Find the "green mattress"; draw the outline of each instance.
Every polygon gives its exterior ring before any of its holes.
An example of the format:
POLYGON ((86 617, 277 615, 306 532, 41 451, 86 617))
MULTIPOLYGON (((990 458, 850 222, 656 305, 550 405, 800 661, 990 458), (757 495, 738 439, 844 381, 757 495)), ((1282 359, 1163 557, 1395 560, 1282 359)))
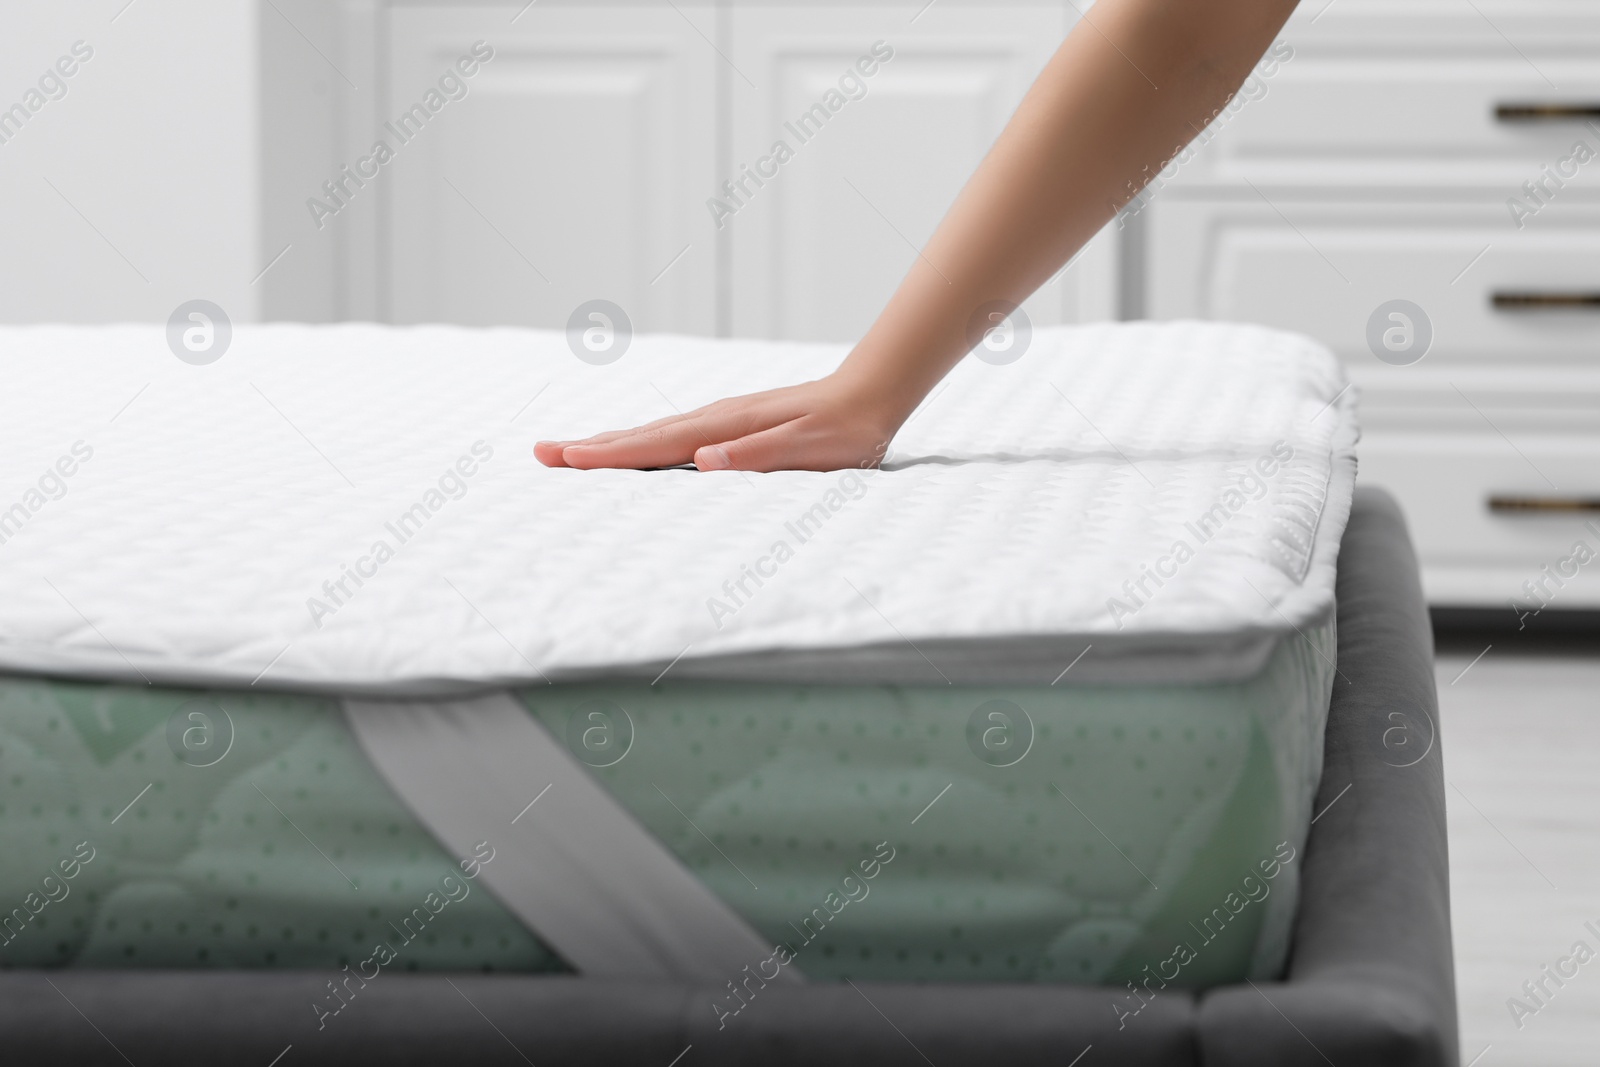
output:
MULTIPOLYGON (((570 745, 604 787, 764 938, 795 947, 795 967, 809 979, 1125 982, 1159 969, 1173 983, 1197 987, 1276 974, 1285 960, 1333 670, 1332 623, 1279 643, 1260 673, 1246 681, 1198 686, 1060 685, 1044 688, 674 682, 558 685, 519 693, 530 715, 570 745), (874 856, 880 862, 871 881, 843 879, 874 856)), ((387 944, 401 970, 559 972, 568 968, 463 869, 485 858, 447 855, 367 761, 332 697, 172 689, 14 677, 0 680, 0 967, 342 969, 387 944)))

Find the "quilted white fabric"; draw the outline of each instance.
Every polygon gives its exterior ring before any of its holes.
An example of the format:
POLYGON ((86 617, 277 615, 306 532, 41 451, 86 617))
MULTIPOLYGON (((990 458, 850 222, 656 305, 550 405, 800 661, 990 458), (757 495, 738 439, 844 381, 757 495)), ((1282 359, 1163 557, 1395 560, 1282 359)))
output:
POLYGON ((535 439, 574 437, 688 410, 725 395, 821 375, 843 357, 843 347, 639 336, 619 362, 597 367, 574 358, 561 332, 360 326, 241 326, 221 361, 196 367, 172 357, 161 326, 0 329, 0 669, 156 681, 418 694, 608 674, 848 678, 960 683, 993 677, 1047 683, 1089 646, 1062 684, 1118 677, 1150 680, 1240 677, 1259 665, 1274 642, 1329 617, 1336 557, 1354 486, 1355 404, 1341 367, 1327 350, 1299 336, 1254 327, 1184 322, 1038 329, 1024 358, 1005 367, 968 359, 901 432, 884 471, 819 473, 578 472, 542 468, 530 453, 535 439))

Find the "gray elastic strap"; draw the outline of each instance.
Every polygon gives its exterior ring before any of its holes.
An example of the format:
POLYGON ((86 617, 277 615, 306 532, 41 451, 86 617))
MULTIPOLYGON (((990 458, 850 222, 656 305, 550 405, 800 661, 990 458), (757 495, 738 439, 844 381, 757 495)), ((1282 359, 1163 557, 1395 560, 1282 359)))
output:
POLYGON ((588 771, 509 694, 441 702, 344 700, 345 714, 358 741, 379 772, 425 827, 453 854, 467 857, 482 840, 496 847, 495 859, 481 867, 479 881, 536 935, 582 974, 607 978, 711 981, 720 986, 771 955, 773 947, 691 873, 590 775, 588 771))

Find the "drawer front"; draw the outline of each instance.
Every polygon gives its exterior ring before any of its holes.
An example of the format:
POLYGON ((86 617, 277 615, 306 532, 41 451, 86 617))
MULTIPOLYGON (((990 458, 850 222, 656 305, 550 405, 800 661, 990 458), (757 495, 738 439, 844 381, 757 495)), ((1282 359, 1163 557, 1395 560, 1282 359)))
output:
POLYGON ((1376 315, 1387 364, 1411 361, 1424 334, 1432 333, 1423 357, 1428 367, 1549 364, 1593 367, 1600 342, 1600 204, 1552 204, 1519 233, 1500 203, 1370 204, 1309 201, 1245 191, 1226 200, 1153 202, 1145 217, 1146 314, 1154 319, 1191 318, 1254 321, 1311 334, 1355 364, 1379 363, 1368 329, 1376 315), (1379 309, 1394 300, 1407 300, 1421 309, 1411 340, 1384 331, 1396 322, 1379 309))
POLYGON ((1546 164, 1578 187, 1600 192, 1600 159, 1567 162, 1577 141, 1600 150, 1600 5, 1586 2, 1497 4, 1433 4, 1320 0, 1303 6, 1233 102, 1201 137, 1203 145, 1165 175, 1177 189, 1240 182, 1308 187, 1385 186, 1487 188, 1512 192, 1529 180, 1541 180, 1546 164))
POLYGON ((1553 608, 1600 608, 1600 437, 1552 437, 1508 425, 1505 436, 1492 432, 1465 434, 1375 433, 1364 438, 1359 450, 1360 482, 1390 489, 1401 500, 1423 568, 1425 591, 1431 604, 1509 608, 1514 599, 1531 611, 1544 603, 1553 608))

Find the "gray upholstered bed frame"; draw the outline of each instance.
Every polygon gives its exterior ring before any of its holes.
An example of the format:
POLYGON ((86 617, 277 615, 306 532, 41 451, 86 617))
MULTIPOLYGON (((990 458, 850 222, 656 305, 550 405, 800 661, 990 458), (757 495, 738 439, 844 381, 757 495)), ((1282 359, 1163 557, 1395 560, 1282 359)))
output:
POLYGON ((1458 1064, 1443 787, 1430 627, 1404 522, 1391 497, 1362 489, 1343 542, 1338 579, 1338 663, 1316 819, 1304 858, 1302 899, 1289 972, 1282 982, 1219 988, 1197 995, 1167 989, 1119 1030, 1115 990, 1069 986, 823 985, 767 989, 721 1031, 708 1005, 716 991, 665 984, 624 984, 569 977, 394 975, 372 983, 341 1019, 319 1032, 311 1004, 327 976, 276 972, 7 972, 0 975, 0 1063, 24 1065, 253 1065, 453 1064, 630 1065, 637 1067, 828 1064, 923 1065, 1236 1065, 1338 1067, 1458 1064), (1396 746, 1396 728, 1429 752, 1396 746))

